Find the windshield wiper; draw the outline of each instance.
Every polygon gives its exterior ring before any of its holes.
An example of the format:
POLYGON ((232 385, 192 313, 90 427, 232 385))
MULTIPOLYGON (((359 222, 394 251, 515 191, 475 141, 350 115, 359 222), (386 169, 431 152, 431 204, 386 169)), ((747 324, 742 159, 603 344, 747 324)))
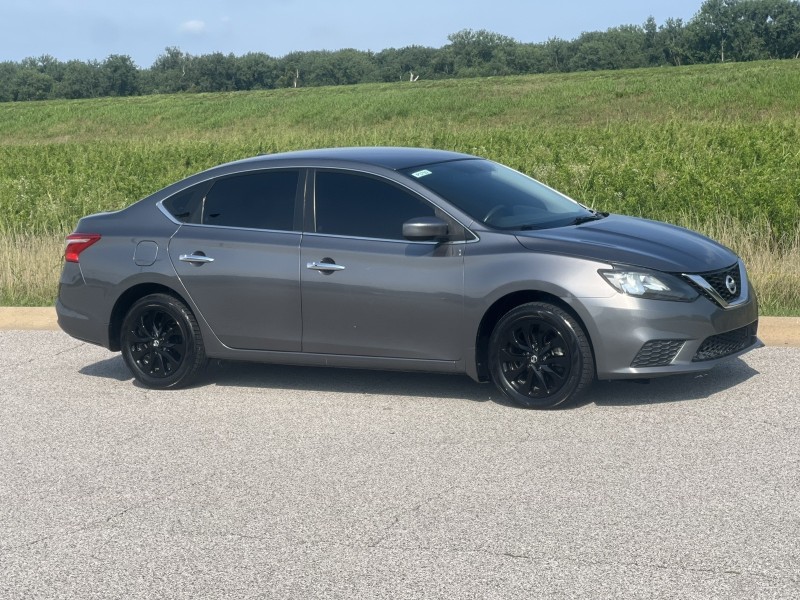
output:
POLYGON ((607 213, 586 209, 590 210, 591 214, 577 217, 573 220, 569 222, 561 224, 556 224, 557 222, 550 221, 545 223, 532 224, 526 224, 511 228, 520 231, 526 231, 547 229, 555 227, 559 227, 577 225, 591 221, 600 220, 610 215, 607 213))
POLYGON ((602 219, 608 216, 609 213, 598 212, 592 210, 590 215, 581 216, 574 219, 571 223, 571 225, 579 225, 588 222, 602 219))

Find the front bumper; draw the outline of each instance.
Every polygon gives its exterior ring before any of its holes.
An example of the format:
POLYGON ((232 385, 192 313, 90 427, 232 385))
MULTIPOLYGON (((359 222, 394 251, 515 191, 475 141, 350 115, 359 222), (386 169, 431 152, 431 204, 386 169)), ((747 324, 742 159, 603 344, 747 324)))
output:
POLYGON ((620 294, 607 298, 583 299, 574 307, 583 320, 593 345, 598 379, 647 378, 676 374, 707 371, 723 360, 739 355, 764 345, 757 337, 758 315, 757 299, 750 289, 746 302, 724 309, 702 295, 690 303, 639 299, 620 294))

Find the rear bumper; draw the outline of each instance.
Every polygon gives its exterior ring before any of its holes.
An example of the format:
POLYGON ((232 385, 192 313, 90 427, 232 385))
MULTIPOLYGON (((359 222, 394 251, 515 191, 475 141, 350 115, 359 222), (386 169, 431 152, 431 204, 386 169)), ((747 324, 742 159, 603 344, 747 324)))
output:
POLYGON ((58 324, 65 333, 77 339, 108 348, 109 344, 109 334, 108 319, 97 317, 102 311, 98 304, 98 288, 90 288, 85 282, 78 265, 74 263, 65 263, 60 280, 58 295, 55 306, 58 324))
POLYGON ((72 337, 90 343, 108 348, 108 323, 103 324, 92 320, 88 315, 82 314, 65 306, 59 297, 55 304, 58 326, 66 333, 72 337))

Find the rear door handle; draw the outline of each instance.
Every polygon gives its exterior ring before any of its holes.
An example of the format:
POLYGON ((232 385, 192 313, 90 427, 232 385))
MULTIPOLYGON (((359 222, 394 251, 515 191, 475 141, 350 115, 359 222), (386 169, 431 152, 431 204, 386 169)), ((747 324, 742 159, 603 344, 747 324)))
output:
POLYGON ((194 264, 198 266, 202 264, 214 262, 215 258, 208 257, 201 253, 194 253, 189 255, 185 254, 180 255, 179 258, 180 261, 187 262, 194 264))
POLYGON ((327 263, 307 262, 307 269, 315 270, 324 272, 327 271, 331 272, 334 271, 340 271, 345 270, 346 266, 331 263, 327 263))

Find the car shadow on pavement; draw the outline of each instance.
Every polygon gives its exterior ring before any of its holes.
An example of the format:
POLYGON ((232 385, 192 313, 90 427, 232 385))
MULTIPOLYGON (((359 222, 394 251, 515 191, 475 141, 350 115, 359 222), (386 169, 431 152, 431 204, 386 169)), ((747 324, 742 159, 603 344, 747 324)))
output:
POLYGON ((133 376, 125 364, 120 354, 114 356, 85 366, 79 370, 79 374, 96 377, 100 377, 120 381, 125 381, 132 380, 133 376))
POLYGON ((274 365, 228 361, 212 361, 200 385, 237 386, 355 394, 376 394, 392 396, 459 398, 477 402, 485 402, 501 398, 501 394, 491 385, 478 384, 463 374, 448 374, 317 367, 274 365))
MULTIPOLYGON (((514 406, 490 384, 478 384, 464 375, 290 366, 228 361, 212 360, 197 386, 244 387, 354 394, 452 398, 514 406)), ((748 380, 759 373, 740 358, 721 363, 709 372, 650 379, 647 383, 624 381, 597 381, 574 409, 593 404, 600 406, 619 406, 700 400, 724 391, 748 380)), ((84 366, 79 372, 84 375, 106 378, 122 382, 133 379, 121 357, 117 356, 84 366)), ((143 387, 134 380, 133 385, 143 387)))
POLYGON ((590 393, 580 404, 594 403, 599 406, 620 406, 640 404, 651 404, 699 400, 727 390, 756 376, 760 373, 738 357, 721 363, 709 371, 700 373, 654 378, 644 382, 619 380, 613 381, 596 381, 590 393))

